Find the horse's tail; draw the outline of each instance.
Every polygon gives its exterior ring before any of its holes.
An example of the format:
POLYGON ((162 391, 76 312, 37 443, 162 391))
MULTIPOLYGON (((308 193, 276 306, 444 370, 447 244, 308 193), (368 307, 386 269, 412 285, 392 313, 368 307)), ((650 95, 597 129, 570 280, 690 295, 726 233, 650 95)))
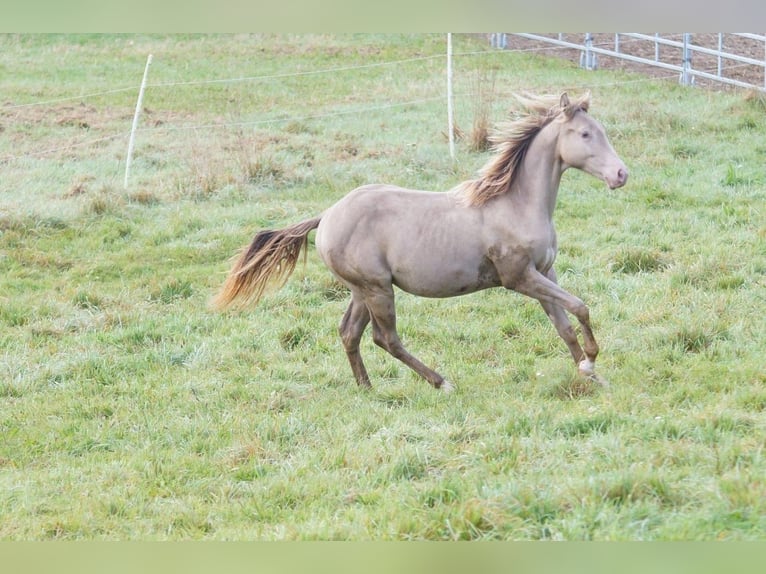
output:
POLYGON ((236 304, 240 306, 258 302, 268 285, 273 282, 279 287, 283 286, 295 268, 301 249, 307 247, 309 233, 318 227, 321 216, 275 231, 267 230, 257 233, 248 247, 241 250, 220 290, 211 301, 211 307, 221 310, 236 304))

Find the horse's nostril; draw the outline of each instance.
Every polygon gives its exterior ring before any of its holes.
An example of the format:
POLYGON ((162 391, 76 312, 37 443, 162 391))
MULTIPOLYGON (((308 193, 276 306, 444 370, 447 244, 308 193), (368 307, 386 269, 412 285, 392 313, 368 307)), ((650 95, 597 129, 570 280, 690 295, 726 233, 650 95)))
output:
POLYGON ((618 172, 618 177, 619 181, 624 183, 627 180, 628 174, 627 170, 621 168, 618 172))

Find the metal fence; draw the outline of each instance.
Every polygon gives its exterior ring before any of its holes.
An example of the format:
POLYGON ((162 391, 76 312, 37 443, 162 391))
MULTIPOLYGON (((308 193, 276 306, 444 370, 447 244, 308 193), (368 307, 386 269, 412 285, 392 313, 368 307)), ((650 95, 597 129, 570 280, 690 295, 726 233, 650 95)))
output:
POLYGON ((580 66, 591 71, 599 67, 599 56, 606 57, 677 72, 680 84, 694 85, 698 78, 746 88, 753 88, 766 92, 766 35, 748 33, 682 34, 649 34, 631 33, 597 34, 588 33, 578 36, 571 34, 553 34, 549 35, 520 33, 512 34, 491 34, 490 40, 493 47, 509 48, 515 37, 568 49, 579 51, 580 66))

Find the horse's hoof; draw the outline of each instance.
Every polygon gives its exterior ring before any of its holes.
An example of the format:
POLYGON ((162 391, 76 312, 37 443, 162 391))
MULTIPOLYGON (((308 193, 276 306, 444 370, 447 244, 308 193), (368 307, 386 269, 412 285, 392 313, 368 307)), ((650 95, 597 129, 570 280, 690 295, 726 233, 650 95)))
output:
POLYGON ((446 380, 444 380, 441 384, 439 388, 443 393, 449 394, 453 392, 456 388, 453 384, 446 380))
POLYGON ((594 382, 603 388, 606 389, 610 388, 610 385, 608 381, 596 373, 594 372, 586 373, 580 372, 580 373, 584 378, 590 382, 594 382))

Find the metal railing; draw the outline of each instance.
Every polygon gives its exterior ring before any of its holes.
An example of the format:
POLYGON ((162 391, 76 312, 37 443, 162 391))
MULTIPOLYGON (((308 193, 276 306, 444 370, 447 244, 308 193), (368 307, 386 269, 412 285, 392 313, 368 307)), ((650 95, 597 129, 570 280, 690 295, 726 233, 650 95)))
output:
MULTIPOLYGON (((596 45, 592 33, 586 33, 581 43, 568 40, 561 34, 548 36, 539 34, 516 33, 512 35, 561 47, 580 51, 580 66, 591 71, 598 67, 598 56, 603 55, 636 63, 679 72, 679 82, 685 85, 693 85, 696 77, 736 86, 766 91, 766 35, 747 33, 717 33, 717 47, 707 47, 695 43, 693 33, 683 33, 680 41, 664 37, 660 34, 614 33, 613 47, 606 47, 604 43, 596 45), (725 46, 725 36, 734 36, 763 43, 763 57, 755 58, 727 50, 725 46), (736 78, 726 74, 729 69, 745 65, 759 67, 761 81, 755 84, 749 79, 736 78), (626 53, 623 47, 627 39, 632 45, 636 42, 654 43, 654 58, 626 53), (715 58, 716 63, 715 70, 702 70, 694 67, 695 53, 715 58), (661 45, 680 50, 680 61, 670 61, 664 60, 660 49, 661 45)), ((508 48, 508 34, 491 34, 491 43, 493 47, 508 48)))

